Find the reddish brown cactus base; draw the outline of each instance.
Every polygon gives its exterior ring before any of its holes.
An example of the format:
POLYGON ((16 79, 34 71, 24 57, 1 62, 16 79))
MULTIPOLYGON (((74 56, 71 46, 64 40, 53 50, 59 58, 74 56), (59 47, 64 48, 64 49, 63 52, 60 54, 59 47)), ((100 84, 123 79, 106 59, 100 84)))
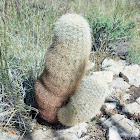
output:
POLYGON ((39 116, 47 122, 50 123, 54 124, 58 123, 57 114, 58 109, 59 109, 66 100, 67 99, 63 97, 59 97, 55 96, 48 91, 40 80, 38 80, 35 85, 35 93, 36 91, 35 100, 35 106, 38 110, 39 112, 39 116))

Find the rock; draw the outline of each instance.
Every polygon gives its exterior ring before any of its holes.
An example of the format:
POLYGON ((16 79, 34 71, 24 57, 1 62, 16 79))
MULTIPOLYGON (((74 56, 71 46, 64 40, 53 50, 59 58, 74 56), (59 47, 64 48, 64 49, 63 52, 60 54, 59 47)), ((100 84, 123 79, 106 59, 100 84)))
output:
POLYGON ((98 79, 103 80, 108 83, 112 82, 113 78, 113 72, 109 71, 97 71, 99 72, 94 72, 92 73, 92 77, 94 77, 98 79))
POLYGON ((87 135, 83 137, 78 140, 89 140, 91 138, 87 135))
POLYGON ((136 101, 140 106, 140 97, 136 99, 136 101))
POLYGON ((82 133, 86 133, 87 132, 87 128, 85 127, 87 127, 87 123, 81 123, 77 125, 66 130, 61 130, 56 133, 58 133, 58 137, 59 139, 70 140, 79 140, 79 138, 81 138, 82 133))
POLYGON ((100 118, 100 120, 102 123, 105 122, 106 118, 105 117, 101 117, 103 118, 100 118))
POLYGON ((122 98, 125 100, 129 98, 131 96, 125 92, 128 91, 129 91, 130 85, 121 78, 117 78, 115 79, 110 83, 109 84, 109 88, 111 92, 111 96, 109 98, 108 96, 108 100, 106 97, 106 102, 107 100, 110 101, 116 101, 116 103, 118 99, 119 101, 121 97, 122 98), (110 98, 113 97, 112 99, 110 98))
POLYGON ((140 66, 137 64, 133 65, 127 66, 121 71, 122 74, 128 78, 129 82, 130 85, 134 85, 135 87, 139 87, 140 85, 140 66))
POLYGON ((88 65, 86 71, 89 71, 93 69, 95 65, 93 62, 89 61, 88 60, 88 65))
POLYGON ((114 103, 105 103, 106 109, 108 110, 112 110, 116 108, 116 102, 112 102, 114 103))
POLYGON ((43 131, 46 131, 46 128, 42 128, 43 131))
POLYGON ((115 91, 113 90, 118 91, 123 91, 124 92, 129 90, 127 89, 131 86, 121 78, 116 78, 116 79, 112 81, 109 85, 109 89, 112 91, 115 91))
POLYGON ((140 114, 140 104, 136 103, 138 102, 133 102, 133 103, 125 105, 122 110, 124 112, 137 115, 138 114, 140 114))
POLYGON ((130 50, 130 46, 127 44, 123 43, 120 43, 116 44, 115 50, 118 55, 121 59, 126 59, 130 50))
POLYGON ((109 128, 109 140, 122 140, 122 139, 119 134, 116 127, 114 126, 110 127, 109 128))
POLYGON ((78 136, 73 132, 74 133, 70 133, 64 134, 59 138, 57 139, 60 140, 79 140, 78 136))
POLYGON ((11 134, 7 132, 4 132, 0 131, 0 140, 17 140, 21 137, 20 136, 15 134, 11 134))
POLYGON ((125 117, 124 115, 116 114, 114 115, 110 118, 106 120, 103 124, 103 127, 108 128, 112 127, 110 126, 115 126, 121 137, 129 137, 127 138, 134 137, 138 137, 140 133, 138 128, 136 126, 135 128, 134 122, 126 118, 125 117))
POLYGON ((45 130, 39 129, 40 130, 35 130, 33 133, 29 133, 24 136, 23 140, 31 140, 29 139, 36 140, 79 140, 79 139, 83 140, 85 139, 81 139, 82 133, 86 133, 87 131, 87 123, 83 123, 79 124, 73 127, 67 128, 69 129, 58 130, 54 130, 49 128, 45 130))
POLYGON ((123 70, 126 65, 127 64, 125 60, 114 61, 113 59, 105 59, 102 63, 102 67, 104 70, 113 72, 113 74, 119 75, 119 73, 123 70))
POLYGON ((30 139, 35 140, 58 140, 57 135, 55 131, 50 129, 45 131, 40 129, 39 130, 35 130, 33 133, 29 133, 24 136, 23 140, 32 140, 30 139))

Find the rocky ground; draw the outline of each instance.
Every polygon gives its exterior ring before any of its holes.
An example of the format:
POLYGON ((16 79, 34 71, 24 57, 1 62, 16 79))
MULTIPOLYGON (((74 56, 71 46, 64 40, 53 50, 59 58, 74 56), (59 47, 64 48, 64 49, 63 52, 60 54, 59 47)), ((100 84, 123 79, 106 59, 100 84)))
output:
MULTIPOLYGON (((100 113, 90 122, 86 123, 86 122, 80 124, 76 126, 66 128, 60 125, 56 127, 50 127, 38 124, 34 124, 30 132, 24 135, 24 137, 20 136, 21 139, 26 140, 103 140, 107 139, 112 140, 140 140, 140 65, 136 64, 130 65, 124 60, 117 60, 117 61, 107 58, 103 60, 100 66, 100 71, 90 71, 90 74, 96 78, 107 81, 111 94, 106 100, 102 108, 100 113)), ((10 133, 5 132, 1 132, 0 139, 5 140, 17 140, 19 137, 16 133, 8 132, 10 133)), ((94 66, 93 62, 89 65, 88 70, 92 69, 94 66)))

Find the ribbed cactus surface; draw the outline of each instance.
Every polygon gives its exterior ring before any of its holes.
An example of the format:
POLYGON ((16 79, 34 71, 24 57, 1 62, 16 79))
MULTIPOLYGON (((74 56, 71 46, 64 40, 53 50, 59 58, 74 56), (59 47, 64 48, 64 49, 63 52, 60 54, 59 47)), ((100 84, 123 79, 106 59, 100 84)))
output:
POLYGON ((61 17, 54 25, 52 44, 48 49, 46 53, 46 57, 45 66, 44 70, 39 79, 36 83, 35 86, 35 91, 36 89, 35 96, 36 106, 38 109, 41 117, 47 121, 51 122, 51 123, 55 122, 56 118, 56 114, 57 110, 60 106, 66 102, 70 95, 74 94, 76 90, 79 86, 84 75, 88 60, 91 48, 91 37, 89 24, 87 22, 84 18, 76 14, 66 14, 61 17))
POLYGON ((84 44, 80 47, 81 49, 83 48, 84 50, 85 46, 83 45, 88 45, 90 46, 86 48, 89 49, 90 49, 91 42, 90 29, 88 22, 82 17, 76 14, 65 14, 67 15, 63 15, 55 24, 54 29, 54 35, 53 33, 54 38, 52 39, 57 39, 57 41, 59 41, 65 44, 67 44, 71 46, 71 49, 76 47, 75 45, 78 44, 76 45, 80 44, 84 44))
POLYGON ((50 85, 48 87, 53 93, 54 94, 58 96, 69 96, 69 95, 74 93, 74 92, 77 88, 84 74, 87 64, 91 48, 91 40, 90 29, 89 25, 86 20, 82 17, 76 14, 67 14, 65 15, 64 15, 55 23, 53 37, 53 42, 46 54, 46 61, 45 68, 48 73, 48 74, 44 79, 46 85, 50 85))
POLYGON ((64 125, 68 126, 72 126, 82 122, 86 122, 90 121, 93 117, 95 117, 97 113, 99 113, 100 110, 102 105, 104 104, 105 99, 110 93, 108 86, 105 82, 97 80, 94 80, 94 77, 90 76, 88 76, 82 80, 82 82, 80 86, 73 96, 70 99, 69 103, 58 110, 58 120, 64 125))

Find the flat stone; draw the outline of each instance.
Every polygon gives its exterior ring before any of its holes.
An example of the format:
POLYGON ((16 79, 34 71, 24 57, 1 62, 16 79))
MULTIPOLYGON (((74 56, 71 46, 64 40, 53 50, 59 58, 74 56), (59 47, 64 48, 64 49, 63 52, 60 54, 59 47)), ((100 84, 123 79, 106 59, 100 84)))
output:
POLYGON ((140 104, 140 97, 136 99, 136 101, 139 105, 140 104))
MULTIPOLYGON (((113 98, 114 99, 120 100, 120 97, 124 99, 122 100, 126 100, 129 99, 130 95, 125 92, 128 91, 129 91, 130 85, 126 82, 122 79, 124 78, 118 78, 114 79, 111 83, 107 84, 109 85, 109 90, 111 91, 111 95, 113 98)), ((112 98, 109 99, 107 100, 114 101, 110 99, 112 98)))
POLYGON ((122 140, 122 139, 119 134, 116 127, 114 126, 113 126, 109 128, 109 140, 122 140))
POLYGON ((92 77, 94 77, 98 79, 103 80, 108 83, 112 82, 113 78, 113 72, 109 71, 97 71, 99 72, 94 72, 92 73, 92 77))
POLYGON ((138 87, 140 86, 140 66, 136 64, 134 65, 127 66, 120 72, 125 76, 126 76, 129 81, 130 86, 131 85, 135 85, 133 86, 138 87))
POLYGON ((106 120, 103 124, 103 127, 108 128, 112 127, 110 126, 114 126, 116 127, 118 132, 121 137, 130 137, 128 138, 133 137, 138 137, 140 133, 138 128, 136 126, 135 128, 134 122, 126 118, 125 117, 124 115, 116 114, 114 115, 110 118, 106 120))
POLYGON ((137 114, 135 115, 140 114, 140 104, 136 103, 138 102, 133 102, 133 103, 125 105, 122 110, 124 112, 132 114, 137 114))
POLYGON ((54 130, 52 130, 50 129, 45 131, 41 129, 37 130, 36 130, 32 133, 25 134, 27 135, 25 136, 24 136, 23 140, 31 140, 29 139, 36 140, 58 140, 57 135, 54 130))
POLYGON ((57 139, 59 140, 79 140, 78 136, 74 133, 66 133, 68 134, 64 134, 59 138, 57 139))
POLYGON ((81 123, 77 125, 68 129, 64 130, 57 131, 58 135, 59 140, 60 139, 73 140, 79 140, 79 138, 81 138, 82 133, 86 133, 87 132, 87 128, 85 127, 87 127, 87 123, 81 123))
POLYGON ((114 61, 113 59, 105 59, 102 63, 102 67, 104 70, 113 72, 114 73, 112 74, 119 75, 119 73, 123 70, 126 65, 127 64, 125 60, 114 61))
POLYGON ((77 125, 66 129, 60 130, 54 130, 49 128, 45 130, 40 129, 36 130, 32 133, 30 133, 26 134, 22 140, 32 140, 30 139, 35 140, 78 140, 82 138, 82 133, 86 133, 87 131, 87 123, 81 123, 77 125))
POLYGON ((130 85, 121 78, 117 78, 113 80, 109 85, 109 88, 112 92, 112 90, 123 91, 127 91, 130 86, 130 85))

